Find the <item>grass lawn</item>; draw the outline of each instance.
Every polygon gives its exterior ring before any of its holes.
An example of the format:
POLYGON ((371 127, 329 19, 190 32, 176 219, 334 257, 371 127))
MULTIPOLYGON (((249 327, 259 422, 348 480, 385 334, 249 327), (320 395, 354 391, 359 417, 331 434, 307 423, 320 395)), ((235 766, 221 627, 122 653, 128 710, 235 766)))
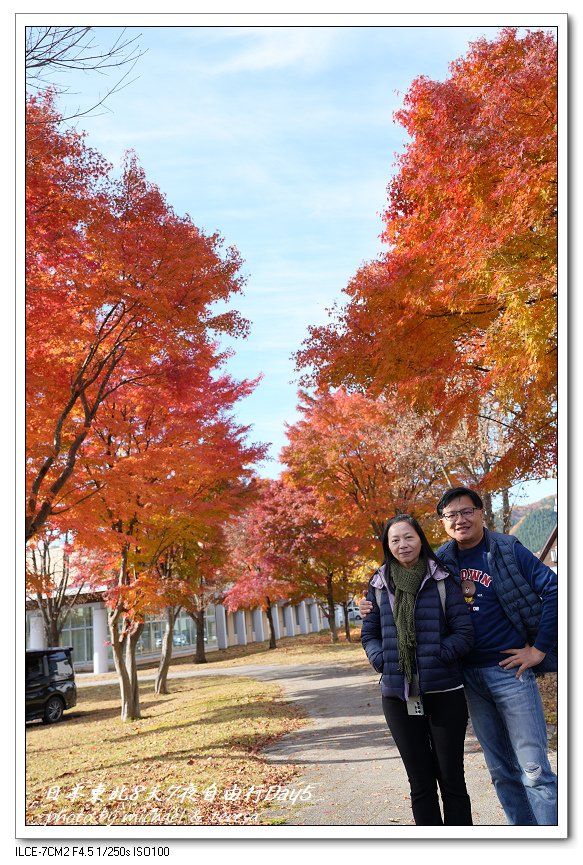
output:
POLYGON ((119 718, 119 690, 116 683, 80 688, 78 704, 56 725, 27 724, 27 824, 109 825, 173 825, 249 823, 260 822, 261 811, 265 810, 267 789, 271 787, 270 797, 285 796, 285 786, 292 790, 292 768, 280 765, 269 766, 261 755, 263 748, 282 735, 300 727, 304 722, 297 707, 282 698, 280 687, 244 678, 206 677, 202 679, 172 680, 169 695, 155 696, 152 681, 139 686, 143 718, 123 724, 119 718))

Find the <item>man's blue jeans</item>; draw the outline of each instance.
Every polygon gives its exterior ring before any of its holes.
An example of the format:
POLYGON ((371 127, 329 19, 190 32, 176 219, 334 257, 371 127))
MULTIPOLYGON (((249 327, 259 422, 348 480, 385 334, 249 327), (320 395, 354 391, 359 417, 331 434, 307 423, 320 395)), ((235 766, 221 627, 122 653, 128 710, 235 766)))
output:
POLYGON ((549 762, 547 752, 547 734, 542 702, 534 674, 530 668, 517 679, 515 670, 493 667, 464 667, 465 692, 473 728, 481 746, 500 802, 510 825, 557 825, 557 781, 549 762))

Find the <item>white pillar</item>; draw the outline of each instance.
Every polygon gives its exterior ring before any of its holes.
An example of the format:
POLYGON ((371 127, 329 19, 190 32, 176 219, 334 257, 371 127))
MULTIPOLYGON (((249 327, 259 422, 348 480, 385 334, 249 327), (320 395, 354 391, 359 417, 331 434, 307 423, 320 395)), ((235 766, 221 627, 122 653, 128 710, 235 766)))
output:
POLYGON ((263 642, 265 639, 264 635, 263 618, 263 612, 260 608, 252 610, 253 626, 255 637, 255 641, 259 642, 263 642))
POLYGON ((310 624, 311 622, 312 632, 317 633, 321 629, 320 624, 320 618, 319 611, 317 603, 310 603, 309 606, 310 624))
POLYGON ((274 634, 277 641, 281 638, 281 631, 279 611, 279 607, 277 604, 273 604, 271 607, 274 634))
POLYGON ((30 624, 29 649, 42 649, 47 648, 44 625, 42 615, 40 612, 33 612, 30 617, 30 624))
POLYGON ((336 626, 339 627, 344 624, 344 620, 343 611, 341 607, 337 606, 335 606, 335 618, 336 626))
POLYGON ((247 645, 247 639, 245 616, 245 610, 238 610, 235 614, 235 625, 237 637, 237 645, 247 645))
POLYGON ((288 605, 283 608, 284 616, 284 623, 287 637, 294 636, 296 632, 295 628, 294 613, 294 608, 290 605, 288 605))
POLYGON ((215 605, 215 618, 217 642, 218 649, 224 649, 228 648, 228 639, 226 617, 224 605, 215 605))
POLYGON ((92 606, 93 647, 93 673, 99 674, 108 672, 109 666, 107 645, 108 637, 107 610, 103 604, 92 606))
POLYGON ((306 611, 306 605, 303 600, 298 606, 299 628, 300 634, 308 634, 308 627, 306 611))

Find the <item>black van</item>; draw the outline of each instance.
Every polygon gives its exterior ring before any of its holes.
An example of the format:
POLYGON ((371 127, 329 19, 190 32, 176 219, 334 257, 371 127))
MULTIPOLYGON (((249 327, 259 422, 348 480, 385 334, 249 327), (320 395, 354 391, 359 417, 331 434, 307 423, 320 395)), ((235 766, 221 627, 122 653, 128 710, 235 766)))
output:
POLYGON ((72 661, 72 646, 26 651, 26 721, 41 718, 44 723, 54 723, 61 720, 64 710, 74 707, 77 701, 77 692, 72 661))

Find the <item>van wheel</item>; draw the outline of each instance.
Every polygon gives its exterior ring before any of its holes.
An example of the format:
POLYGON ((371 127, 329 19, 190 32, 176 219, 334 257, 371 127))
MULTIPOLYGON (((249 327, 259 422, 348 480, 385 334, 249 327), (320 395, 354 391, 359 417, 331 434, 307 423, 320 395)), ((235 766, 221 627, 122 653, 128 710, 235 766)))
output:
POLYGON ((43 719, 43 723, 55 723, 61 720, 63 716, 64 708, 63 701, 58 697, 51 697, 46 704, 43 719))

